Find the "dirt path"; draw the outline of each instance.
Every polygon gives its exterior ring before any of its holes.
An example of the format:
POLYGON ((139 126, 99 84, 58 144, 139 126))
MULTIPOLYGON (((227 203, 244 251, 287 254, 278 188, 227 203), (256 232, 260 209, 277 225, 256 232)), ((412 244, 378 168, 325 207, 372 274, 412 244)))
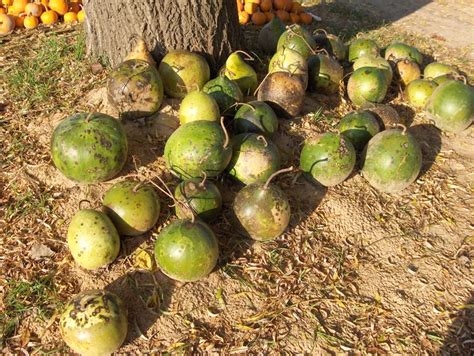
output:
POLYGON ((437 1, 421 0, 408 1, 386 0, 362 0, 355 3, 351 1, 354 6, 363 7, 370 10, 376 17, 398 25, 410 32, 414 32, 421 35, 445 41, 447 46, 455 47, 461 49, 466 49, 469 56, 474 59, 474 0, 460 0, 456 1, 450 0, 437 1))

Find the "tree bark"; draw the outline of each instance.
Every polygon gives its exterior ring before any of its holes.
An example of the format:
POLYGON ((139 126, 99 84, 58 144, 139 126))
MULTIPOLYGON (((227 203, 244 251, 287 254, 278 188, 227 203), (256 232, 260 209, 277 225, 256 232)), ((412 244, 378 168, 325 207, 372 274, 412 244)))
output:
POLYGON ((107 58, 111 65, 115 66, 119 64, 132 48, 136 41, 135 37, 142 37, 146 42, 155 60, 159 61, 171 49, 184 49, 203 54, 209 62, 212 67, 222 65, 229 54, 240 47, 242 36, 238 21, 236 4, 235 0, 86 0, 84 4, 86 13, 87 49, 89 55, 107 58))

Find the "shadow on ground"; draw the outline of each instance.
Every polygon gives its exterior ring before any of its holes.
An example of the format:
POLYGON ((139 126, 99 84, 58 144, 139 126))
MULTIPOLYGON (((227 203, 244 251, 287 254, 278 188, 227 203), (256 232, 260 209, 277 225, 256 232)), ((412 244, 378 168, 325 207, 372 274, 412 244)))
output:
POLYGON ((472 292, 471 296, 457 313, 448 333, 444 339, 445 341, 439 351, 442 356, 452 355, 474 355, 474 292, 472 292))
POLYGON ((155 323, 160 316, 161 312, 166 311, 169 307, 174 286, 170 280, 160 273, 154 273, 142 271, 133 271, 122 276, 105 287, 105 289, 119 296, 128 308, 128 334, 125 343, 132 343, 139 338, 148 338, 152 336, 147 332, 155 323))

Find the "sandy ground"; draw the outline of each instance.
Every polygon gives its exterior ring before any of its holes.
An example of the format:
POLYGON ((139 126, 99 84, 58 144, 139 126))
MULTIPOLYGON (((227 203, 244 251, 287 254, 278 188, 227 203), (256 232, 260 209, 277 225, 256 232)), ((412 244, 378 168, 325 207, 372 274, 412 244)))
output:
POLYGON ((406 30, 421 35, 444 41, 448 47, 449 46, 466 50, 471 59, 474 59, 474 0, 443 0, 439 1, 419 0, 408 1, 386 0, 360 0, 356 1, 348 1, 354 6, 363 8, 368 10, 377 17, 386 21, 400 26, 406 30))

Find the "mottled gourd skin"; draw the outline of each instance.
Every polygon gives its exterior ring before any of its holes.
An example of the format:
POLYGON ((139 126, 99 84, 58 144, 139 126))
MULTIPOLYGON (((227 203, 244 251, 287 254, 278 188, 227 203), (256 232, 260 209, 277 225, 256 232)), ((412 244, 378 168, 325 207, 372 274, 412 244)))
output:
POLYGON ((453 67, 449 65, 441 63, 435 62, 434 62, 427 65, 424 70, 423 75, 425 79, 435 79, 442 76, 451 74, 457 74, 457 70, 453 67))
POLYGON ((379 56, 379 48, 376 42, 372 40, 368 39, 356 39, 349 47, 349 52, 348 56, 350 62, 353 62, 359 58, 369 55, 372 56, 379 56))
POLYGON ((345 136, 353 145, 355 149, 359 151, 363 149, 372 137, 376 135, 380 130, 380 126, 375 116, 368 111, 356 111, 350 113, 343 117, 337 126, 337 128, 341 134, 345 136))
POLYGON ((289 74, 293 77, 296 77, 302 81, 305 91, 308 85, 308 62, 306 58, 298 52, 286 47, 282 47, 273 55, 269 63, 268 73, 285 72, 289 74))
POLYGON ((278 115, 288 118, 296 117, 302 110, 306 90, 306 86, 299 76, 292 75, 287 72, 272 72, 262 83, 258 93, 257 100, 267 102, 278 115))
POLYGON ((445 82, 436 89, 431 96, 425 108, 429 118, 433 120, 436 126, 442 130, 455 133, 459 133, 469 127, 472 123, 474 119, 474 89, 471 87, 459 81, 450 81, 445 82))
POLYGON ((437 87, 438 86, 435 82, 424 79, 418 79, 409 83, 405 90, 405 96, 408 101, 413 107, 418 108, 424 108, 429 99, 437 87))
POLYGON ((373 187, 380 191, 388 193, 396 193, 401 191, 415 181, 421 169, 422 163, 422 152, 414 136, 409 133, 404 133, 399 129, 390 129, 381 132, 372 138, 367 145, 362 172, 363 175, 373 187))
POLYGON ((123 62, 110 74, 107 86, 107 91, 108 97, 113 106, 121 113, 123 118, 138 118, 152 115, 157 112, 162 103, 164 95, 164 90, 162 81, 158 71, 154 65, 148 62, 141 60, 135 59, 123 62))
POLYGON ((78 294, 66 305, 65 309, 60 318, 60 327, 62 336, 67 345, 76 352, 85 355, 95 356, 102 355, 109 355, 118 350, 126 338, 128 326, 127 315, 127 311, 119 297, 112 293, 106 291, 92 290, 78 294))
POLYGON ((278 119, 275 113, 269 105, 263 102, 257 101, 252 101, 240 107, 235 116, 233 121, 234 127, 234 131, 236 134, 245 133, 256 133, 270 136, 274 134, 278 129, 279 124, 278 119))
POLYGON ((299 53, 306 59, 310 56, 317 47, 317 45, 313 37, 309 31, 302 27, 298 25, 293 25, 284 32, 280 37, 278 41, 277 50, 279 50, 284 47, 295 51, 299 53))
POLYGON ((406 86, 410 83, 415 80, 420 79, 421 75, 421 71, 419 66, 416 62, 405 59, 400 61, 396 63, 395 69, 396 73, 400 80, 401 84, 406 86))
POLYGON ((129 236, 137 236, 143 234, 152 228, 158 220, 160 212, 160 199, 154 188, 149 185, 144 185, 134 181, 122 181, 114 185, 105 193, 103 201, 104 209, 105 213, 109 216, 118 230, 119 234, 129 236))
POLYGON ((80 113, 63 120, 56 128, 52 136, 51 147, 51 156, 56 167, 69 179, 82 183, 92 183, 105 181, 114 177, 121 171, 127 159, 128 145, 126 134, 121 123, 117 120, 105 114, 95 113, 90 116, 86 113, 80 113))
POLYGON ((308 60, 309 76, 308 85, 310 90, 327 94, 333 94, 338 92, 340 83, 344 75, 344 71, 341 65, 334 59, 326 55, 319 54, 310 57, 308 60))
POLYGON ((233 81, 224 76, 219 76, 214 79, 209 81, 204 85, 203 90, 206 93, 212 96, 217 103, 220 111, 222 115, 232 115, 236 112, 232 107, 235 103, 243 101, 243 96, 242 92, 237 84, 233 81))
POLYGON ((276 145, 267 138, 257 134, 241 134, 236 136, 232 140, 232 145, 233 153, 232 158, 227 168, 230 175, 246 185, 259 182, 263 183, 275 172, 280 168, 281 160, 280 154, 276 145))
POLYGON ((384 74, 386 75, 387 83, 391 83, 393 76, 393 71, 391 66, 389 62, 385 59, 379 56, 363 56, 355 61, 353 64, 353 69, 356 70, 360 68, 367 67, 374 67, 383 70, 384 74))
POLYGON ((217 240, 213 232, 204 222, 197 220, 193 222, 190 220, 177 220, 172 223, 163 229, 159 235, 155 243, 155 257, 157 264, 165 275, 173 279, 184 282, 189 282, 201 279, 209 275, 214 268, 217 262, 219 251, 217 240))
POLYGON ((224 132, 218 123, 207 121, 193 121, 178 128, 169 138, 165 146, 164 155, 168 168, 181 179, 195 178, 202 177, 204 171, 208 177, 214 177, 220 174, 227 167, 232 155, 232 150, 230 146, 224 148, 225 136, 224 132))
POLYGON ((281 235, 285 230, 289 224, 291 213, 289 202, 284 192, 278 187, 271 184, 265 189, 263 183, 256 183, 244 187, 236 196, 233 207, 235 213, 240 223, 252 239, 259 241, 266 241, 274 239, 281 235))
POLYGON ((210 78, 210 69, 206 60, 200 55, 183 50, 169 51, 165 56, 160 64, 158 69, 161 76, 166 94, 174 98, 184 98, 186 94, 196 90, 201 90, 206 82, 208 82, 210 78))
POLYGON ((329 132, 323 135, 307 140, 301 153, 300 162, 301 169, 306 173, 306 178, 313 179, 325 186, 333 186, 343 182, 351 173, 356 163, 356 152, 350 141, 343 136, 338 134, 329 132))
POLYGON ((220 117, 220 111, 217 103, 212 96, 208 94, 201 91, 195 91, 186 95, 180 105, 179 114, 179 118, 181 125, 189 122, 202 120, 211 121, 219 121, 220 117))
POLYGON ((330 56, 335 57, 339 61, 343 61, 347 58, 348 52, 348 48, 340 38, 335 35, 331 34, 327 34, 323 32, 318 32, 314 37, 315 41, 319 48, 322 48, 326 50, 330 56))
POLYGON ((385 59, 395 61, 399 60, 406 59, 413 61, 421 65, 423 62, 423 55, 419 52, 417 48, 407 45, 403 43, 393 43, 386 48, 385 53, 385 59))
POLYGON ((386 95, 388 88, 387 78, 383 70, 372 67, 362 67, 353 72, 349 79, 347 89, 348 95, 351 101, 356 105, 360 106, 369 103, 367 102, 375 103, 379 103, 383 101, 386 95))
POLYGON ((193 215, 197 216, 205 221, 212 221, 218 216, 222 209, 222 197, 219 190, 215 184, 206 180, 203 184, 201 179, 194 178, 180 183, 176 188, 174 194, 176 200, 187 204, 186 205, 176 204, 175 208, 177 217, 181 219, 191 219, 193 215))
POLYGON ((271 54, 275 53, 277 49, 278 41, 282 33, 285 32, 285 24, 275 15, 272 20, 263 27, 260 31, 258 37, 258 43, 260 48, 267 54, 271 54))
POLYGON ((75 261, 82 267, 89 270, 93 270, 109 264, 115 260, 119 253, 120 249, 120 239, 117 231, 112 222, 106 214, 99 211, 84 209, 76 213, 69 224, 67 235, 68 246, 75 261))

